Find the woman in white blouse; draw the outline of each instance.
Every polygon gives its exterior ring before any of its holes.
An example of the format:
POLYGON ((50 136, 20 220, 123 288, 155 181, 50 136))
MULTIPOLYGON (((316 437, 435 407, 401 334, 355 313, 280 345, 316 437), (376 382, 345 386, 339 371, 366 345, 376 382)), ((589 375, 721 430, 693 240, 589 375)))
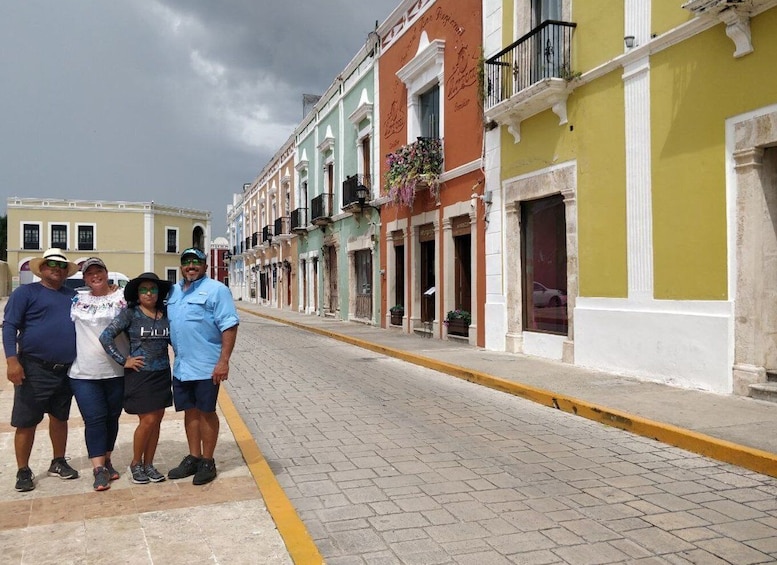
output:
MULTIPOLYGON (((73 300, 71 314, 76 330, 76 359, 69 371, 70 383, 85 425, 85 437, 88 454, 93 466, 94 491, 109 490, 111 481, 119 478, 119 474, 112 465, 111 456, 118 434, 119 420, 123 405, 124 383, 124 369, 105 352, 99 340, 100 334, 126 306, 123 289, 109 284, 107 267, 101 259, 93 257, 85 260, 81 267, 85 284, 89 287, 89 291, 79 291, 73 300)), ((118 336, 116 342, 126 355, 129 348, 126 337, 118 336)))

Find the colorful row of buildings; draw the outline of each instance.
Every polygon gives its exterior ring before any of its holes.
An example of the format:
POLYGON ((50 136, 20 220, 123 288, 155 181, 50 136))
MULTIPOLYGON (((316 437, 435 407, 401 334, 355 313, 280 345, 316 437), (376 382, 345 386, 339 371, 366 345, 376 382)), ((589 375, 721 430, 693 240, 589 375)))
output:
POLYGON ((525 354, 710 391, 748 395, 777 378, 777 83, 770 75, 777 56, 777 0, 700 0, 661 2, 646 0, 404 0, 375 30, 257 177, 234 196, 228 210, 228 281, 236 299, 445 339, 460 339, 491 350, 525 354))

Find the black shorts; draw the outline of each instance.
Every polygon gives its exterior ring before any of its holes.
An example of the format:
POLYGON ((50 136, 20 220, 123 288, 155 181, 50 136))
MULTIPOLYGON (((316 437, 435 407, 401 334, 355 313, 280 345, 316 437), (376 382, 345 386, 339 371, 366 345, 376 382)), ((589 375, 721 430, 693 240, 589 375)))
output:
POLYGON ((69 364, 52 364, 27 356, 20 356, 19 360, 24 371, 25 377, 21 385, 14 386, 14 402, 11 419, 11 426, 18 428, 28 428, 36 426, 43 420, 44 414, 48 413, 58 420, 67 421, 69 417, 73 394, 70 386, 68 374, 69 364))
POLYGON ((124 378, 124 410, 130 414, 142 414, 153 412, 173 405, 173 399, 171 385, 171 372, 169 368, 161 371, 140 371, 126 370, 124 378))
POLYGON ((216 405, 220 385, 214 384, 211 378, 201 380, 187 381, 182 381, 174 377, 173 382, 174 403, 176 411, 181 411, 193 408, 196 408, 202 412, 211 413, 216 411, 216 405))

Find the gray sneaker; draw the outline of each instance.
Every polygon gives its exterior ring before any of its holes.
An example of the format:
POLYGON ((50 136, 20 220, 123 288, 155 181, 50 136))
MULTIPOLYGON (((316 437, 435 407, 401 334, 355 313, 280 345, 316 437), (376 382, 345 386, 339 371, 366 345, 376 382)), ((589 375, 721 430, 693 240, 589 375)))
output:
POLYGON ((130 465, 129 470, 131 477, 132 482, 136 484, 146 484, 150 482, 150 479, 147 475, 144 469, 142 464, 138 464, 134 465, 130 465))
POLYGON ((144 468, 144 472, 148 479, 152 482, 161 482, 166 480, 166 477, 161 473, 151 464, 147 464, 144 468))

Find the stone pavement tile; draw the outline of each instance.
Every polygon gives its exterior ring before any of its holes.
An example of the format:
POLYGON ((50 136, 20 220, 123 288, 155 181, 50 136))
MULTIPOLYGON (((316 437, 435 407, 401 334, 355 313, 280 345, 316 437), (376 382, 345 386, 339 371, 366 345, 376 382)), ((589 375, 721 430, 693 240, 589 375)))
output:
POLYGON ((664 530, 673 530, 695 528, 703 527, 709 525, 706 521, 699 517, 688 512, 682 511, 674 512, 647 515, 643 517, 644 520, 664 530))
POLYGON ((725 560, 729 563, 738 564, 765 563, 770 561, 769 556, 755 549, 737 541, 723 538, 715 538, 710 540, 701 540, 696 543, 697 546, 725 560))
POLYGON ((692 550, 694 546, 680 538, 668 532, 663 531, 655 527, 645 528, 623 532, 623 536, 633 541, 639 545, 647 549, 650 553, 658 555, 668 553, 692 550))
POLYGON ((720 535, 708 528, 704 527, 697 528, 692 528, 673 530, 672 533, 683 540, 693 543, 703 539, 711 539, 719 536, 720 535))
POLYGON ((621 562, 627 560, 629 556, 606 542, 600 542, 578 546, 571 546, 558 548, 554 549, 554 553, 558 554, 563 559, 565 563, 572 565, 594 565, 621 562))
POLYGON ((458 556, 457 563, 461 565, 482 565, 487 562, 490 565, 510 565, 514 561, 508 559, 496 552, 492 551, 486 551, 470 554, 458 556))
POLYGON ((705 503, 704 507, 727 516, 733 520, 749 520, 766 517, 766 514, 743 504, 728 500, 724 501, 713 501, 705 503))
POLYGON ((723 536, 742 542, 750 542, 757 540, 774 537, 775 532, 774 528, 760 523, 756 520, 741 520, 739 521, 718 524, 709 526, 709 528, 723 536))
POLYGON ((621 538, 622 536, 597 522, 589 519, 570 521, 564 523, 565 528, 582 538, 587 542, 606 541, 621 538))

